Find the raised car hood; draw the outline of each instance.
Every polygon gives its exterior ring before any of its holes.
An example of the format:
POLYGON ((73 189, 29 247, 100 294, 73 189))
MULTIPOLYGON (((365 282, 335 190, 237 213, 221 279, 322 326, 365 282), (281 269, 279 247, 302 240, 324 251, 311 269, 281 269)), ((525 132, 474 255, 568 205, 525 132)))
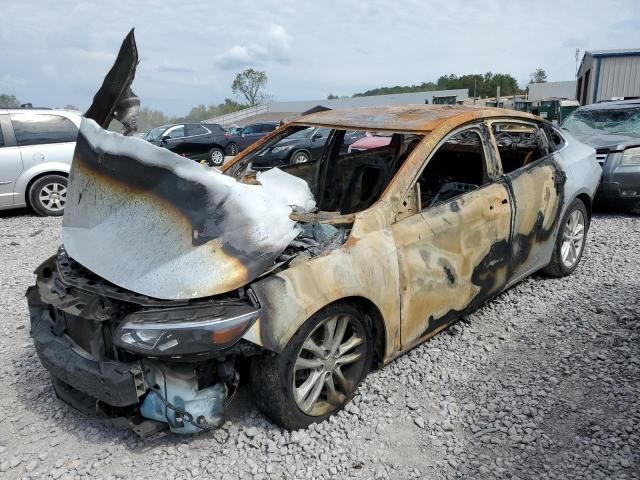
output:
POLYGON ((68 255, 92 271, 122 288, 160 299, 181 299, 211 296, 241 287, 264 272, 299 233, 299 229, 289 217, 293 204, 308 211, 316 205, 306 182, 276 169, 257 175, 258 185, 249 185, 140 139, 106 131, 89 119, 83 117, 71 169, 63 225, 63 241, 68 255))

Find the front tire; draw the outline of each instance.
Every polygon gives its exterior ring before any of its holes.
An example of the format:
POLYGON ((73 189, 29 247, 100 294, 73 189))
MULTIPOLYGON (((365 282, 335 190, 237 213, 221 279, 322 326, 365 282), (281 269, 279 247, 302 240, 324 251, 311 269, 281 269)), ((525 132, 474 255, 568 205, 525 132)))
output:
POLYGON ((30 205, 37 214, 41 216, 58 216, 63 215, 66 202, 67 184, 67 177, 56 174, 50 175, 46 175, 36 180, 30 187, 28 194, 30 205))
POLYGON ((293 430, 306 427, 312 423, 321 422, 340 410, 352 399, 359 385, 369 371, 373 352, 371 328, 367 319, 363 313, 350 304, 333 304, 320 311, 307 320, 290 341, 281 354, 269 354, 254 360, 251 371, 251 383, 255 401, 259 409, 276 423, 289 430, 293 430))
POLYGON ((224 162, 225 154, 223 149, 217 147, 213 147, 208 153, 207 158, 207 163, 211 166, 222 166, 224 162))
POLYGON ((310 161, 310 157, 306 152, 302 151, 296 151, 291 157, 291 163, 293 164, 297 164, 306 163, 310 161))
POLYGON ((569 275, 575 271, 581 259, 583 253, 589 226, 589 217, 584 203, 579 199, 575 199, 570 205, 562 219, 557 235, 551 262, 543 271, 553 276, 562 277, 569 275))

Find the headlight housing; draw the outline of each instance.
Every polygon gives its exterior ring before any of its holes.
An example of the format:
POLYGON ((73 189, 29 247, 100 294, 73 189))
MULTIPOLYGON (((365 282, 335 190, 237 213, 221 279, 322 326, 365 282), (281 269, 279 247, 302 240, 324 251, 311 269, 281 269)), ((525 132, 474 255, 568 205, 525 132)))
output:
POLYGON ((290 149, 294 147, 290 146, 277 146, 272 148, 272 153, 278 153, 290 150, 290 149))
POLYGON ((238 341, 243 334, 252 326, 259 316, 260 309, 251 305, 237 303, 202 306, 194 306, 148 310, 133 313, 126 316, 114 333, 113 340, 116 345, 125 350, 149 356, 177 356, 204 353, 229 347, 238 341))
POLYGON ((636 147, 627 149, 623 153, 621 163, 622 166, 640 166, 640 147, 636 147))

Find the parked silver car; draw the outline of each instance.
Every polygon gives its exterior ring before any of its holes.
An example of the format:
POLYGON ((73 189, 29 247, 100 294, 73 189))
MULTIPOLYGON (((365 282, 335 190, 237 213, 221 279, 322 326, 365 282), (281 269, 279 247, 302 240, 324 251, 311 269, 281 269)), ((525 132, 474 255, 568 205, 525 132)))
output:
POLYGON ((28 206, 41 215, 62 215, 66 201, 67 180, 73 155, 81 114, 75 111, 44 109, 0 109, 0 209, 18 208, 28 206))

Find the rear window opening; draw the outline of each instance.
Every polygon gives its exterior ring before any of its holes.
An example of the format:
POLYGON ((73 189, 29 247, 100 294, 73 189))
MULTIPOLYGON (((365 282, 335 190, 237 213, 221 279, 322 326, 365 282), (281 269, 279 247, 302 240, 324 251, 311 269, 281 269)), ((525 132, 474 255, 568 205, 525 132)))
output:
POLYGON ((320 211, 335 212, 344 215, 362 211, 372 206, 379 198, 401 166, 424 136, 414 134, 357 130, 332 130, 328 128, 311 127, 291 127, 278 137, 231 168, 227 173, 236 178, 241 178, 253 170, 264 170, 277 167, 308 182, 320 211))
POLYGON ((544 148, 540 141, 537 128, 533 126, 515 123, 502 122, 492 124, 492 132, 496 141, 504 174, 507 174, 526 166, 542 158, 546 155, 544 148))

